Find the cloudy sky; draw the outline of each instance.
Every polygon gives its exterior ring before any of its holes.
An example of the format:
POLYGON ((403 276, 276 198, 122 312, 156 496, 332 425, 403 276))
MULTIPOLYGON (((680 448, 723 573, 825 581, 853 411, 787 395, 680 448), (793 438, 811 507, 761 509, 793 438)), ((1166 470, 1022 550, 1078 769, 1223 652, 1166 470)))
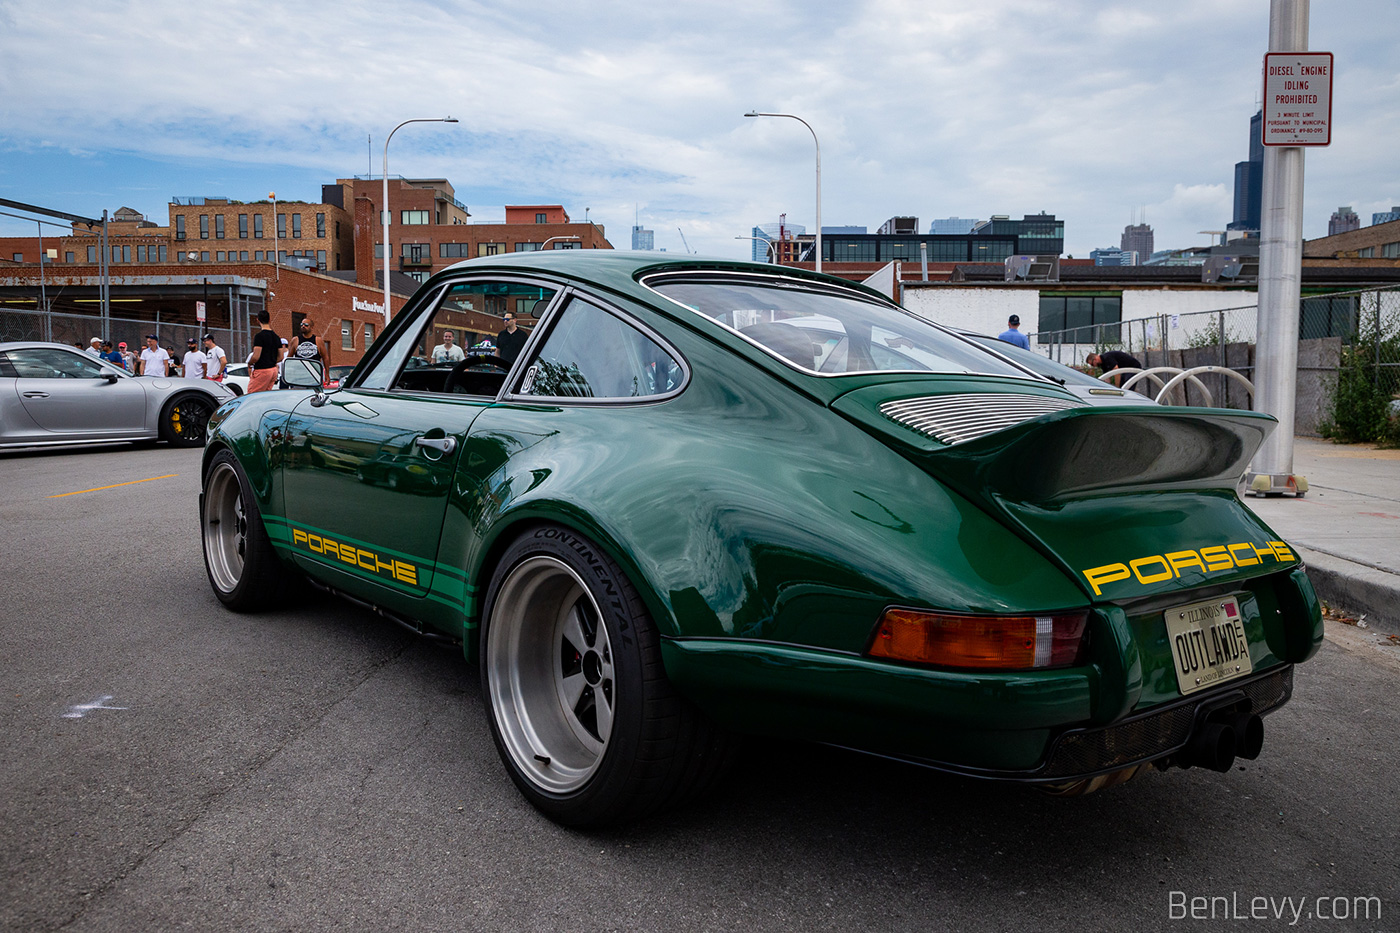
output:
MULTIPOLYGON (((0 197, 88 215, 128 205, 163 223, 172 195, 318 200, 322 182, 380 171, 384 134, 405 118, 452 115, 460 124, 405 126, 390 148, 390 174, 449 178, 477 221, 503 220, 505 203, 563 203, 575 220, 589 216, 625 249, 635 213, 664 249, 682 250, 679 228, 696 252, 746 256, 748 228, 786 213, 791 223, 813 224, 813 145, 796 121, 743 118, 752 109, 798 113, 814 127, 822 146, 823 222, 877 227, 892 215, 917 215, 924 231, 933 218, 1052 212, 1065 220, 1067 254, 1118 244, 1123 226, 1137 216, 1154 225, 1158 248, 1199 245, 1231 220, 1233 164, 1247 157, 1248 120, 1257 108, 1268 25, 1267 0, 1136 2, 909 0, 678 3, 430 0, 226 3, 0 0, 0 197)), ((1324 235, 1331 211, 1347 203, 1364 218, 1400 202, 1400 0, 1313 0, 1310 47, 1336 54, 1333 144, 1307 153, 1305 236, 1324 235)), ((32 235, 35 225, 0 216, 0 235, 32 235)))

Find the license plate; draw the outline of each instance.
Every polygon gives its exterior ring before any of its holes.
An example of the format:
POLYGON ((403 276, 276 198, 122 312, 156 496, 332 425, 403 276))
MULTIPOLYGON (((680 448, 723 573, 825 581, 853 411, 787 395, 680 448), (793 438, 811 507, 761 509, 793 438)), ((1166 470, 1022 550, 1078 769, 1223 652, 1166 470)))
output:
POLYGON ((1180 690, 1183 696, 1253 672, 1241 613, 1235 597, 1221 597, 1170 609, 1164 614, 1180 690))

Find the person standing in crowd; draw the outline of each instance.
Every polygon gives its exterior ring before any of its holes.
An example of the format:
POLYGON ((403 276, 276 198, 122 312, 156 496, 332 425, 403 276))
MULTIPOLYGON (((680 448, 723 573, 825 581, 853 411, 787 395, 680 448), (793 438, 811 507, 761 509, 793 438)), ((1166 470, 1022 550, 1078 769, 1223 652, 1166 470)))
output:
POLYGON ((442 333, 442 342, 433 349, 431 357, 433 363, 453 363, 460 362, 466 357, 462 348, 454 343, 454 332, 445 329, 442 333))
POLYGON ((92 356, 100 358, 102 354, 102 340, 98 337, 94 337, 89 341, 89 345, 85 351, 92 356))
MULTIPOLYGON (((1086 356, 1086 363, 1091 366, 1099 368, 1105 374, 1121 368, 1143 369, 1142 364, 1134 357, 1123 351, 1112 350, 1101 354, 1097 353, 1091 353, 1086 356)), ((1121 385, 1122 377, 1118 376, 1113 379, 1113 385, 1121 385)))
POLYGON ((114 349, 111 341, 104 341, 102 345, 102 352, 100 358, 109 362, 118 367, 125 369, 125 364, 122 355, 114 349))
POLYGON ((146 339, 147 345, 140 355, 140 370, 139 375, 157 377, 166 377, 171 359, 169 353, 158 345, 158 338, 154 335, 147 335, 146 339))
POLYGON ((257 313, 259 329, 253 340, 253 351, 249 361, 250 369, 250 376, 247 393, 267 390, 274 387, 284 342, 271 327, 269 313, 264 309, 257 313))
POLYGON ((1026 350, 1030 349, 1028 337, 1019 331, 1020 320, 1018 315, 1012 314, 1008 320, 1008 329, 998 335, 998 339, 1026 350))
POLYGON ((187 348, 182 361, 184 377, 188 379, 205 379, 205 370, 206 358, 203 352, 198 348, 196 338, 191 337, 187 339, 187 348))
POLYGON ((123 365, 127 372, 132 374, 136 374, 138 365, 138 360, 135 354, 129 350, 126 342, 120 342, 118 345, 118 350, 123 361, 123 365))
POLYGON ((529 335, 524 330, 518 328, 514 314, 508 311, 502 316, 506 327, 498 334, 496 342, 497 354, 508 363, 513 363, 522 350, 529 335))
POLYGON ((206 360, 205 365, 205 378, 217 382, 222 382, 226 373, 227 360, 225 352, 217 345, 214 335, 207 332, 203 337, 204 352, 206 360))
POLYGON ((298 333, 289 349, 287 356, 310 361, 320 361, 324 367, 326 361, 318 340, 314 334, 314 325, 310 319, 305 319, 299 324, 298 333))

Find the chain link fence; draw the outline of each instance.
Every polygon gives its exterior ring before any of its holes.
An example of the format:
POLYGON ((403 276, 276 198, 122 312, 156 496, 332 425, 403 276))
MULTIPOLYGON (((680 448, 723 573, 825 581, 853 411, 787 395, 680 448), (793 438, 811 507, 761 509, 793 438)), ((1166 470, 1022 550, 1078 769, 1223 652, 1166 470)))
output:
MULTIPOLYGON (((66 344, 86 349, 92 337, 101 335, 101 320, 98 316, 5 309, 0 309, 0 341, 46 341, 66 344)), ((231 362, 235 359, 234 348, 251 345, 251 334, 238 335, 228 328, 207 327, 197 324, 173 323, 112 317, 108 319, 110 338, 114 346, 124 341, 131 351, 138 354, 145 346, 145 335, 155 334, 161 347, 174 348, 183 356, 187 340, 193 336, 202 350, 202 334, 213 333, 219 346, 224 348, 231 362)))
MULTIPOLYGON (((1297 378, 1296 430, 1302 434, 1331 436, 1338 424, 1385 422, 1385 413, 1400 414, 1400 286, 1302 297, 1297 378), (1359 404, 1364 411, 1357 417, 1350 411, 1359 404)), ((1258 303, 1209 311, 1158 315, 1119 322, 1090 323, 1072 328, 1029 334, 1034 350, 1066 365, 1087 370, 1086 356, 1111 350, 1126 351, 1148 367, 1167 366, 1183 369, 1209 365, 1227 367, 1254 381, 1258 303)), ((1228 377, 1204 374, 1199 377, 1217 407, 1252 408, 1249 392, 1228 377)), ((1206 404, 1206 396, 1188 381, 1171 401, 1178 404, 1206 404)), ((1364 430, 1347 429, 1337 436, 1347 439, 1376 439, 1364 430)), ((1145 382, 1136 387, 1152 392, 1145 382)))

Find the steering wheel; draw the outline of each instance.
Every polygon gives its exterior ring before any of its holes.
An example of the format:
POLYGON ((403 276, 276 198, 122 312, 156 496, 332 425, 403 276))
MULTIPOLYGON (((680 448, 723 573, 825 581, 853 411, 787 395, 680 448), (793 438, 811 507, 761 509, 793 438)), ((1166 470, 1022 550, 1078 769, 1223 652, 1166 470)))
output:
POLYGON ((446 378, 443 389, 444 393, 461 392, 466 392, 464 377, 466 373, 480 371, 485 367, 492 367, 487 372, 498 371, 503 375, 509 371, 511 364, 499 356, 476 356, 467 358, 457 363, 446 378))

